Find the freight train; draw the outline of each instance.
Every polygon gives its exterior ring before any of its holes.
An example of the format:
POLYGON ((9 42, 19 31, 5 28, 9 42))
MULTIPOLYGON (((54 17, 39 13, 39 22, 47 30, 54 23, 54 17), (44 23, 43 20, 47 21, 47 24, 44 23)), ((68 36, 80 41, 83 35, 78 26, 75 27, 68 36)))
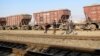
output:
POLYGON ((36 24, 35 25, 35 29, 43 29, 45 24, 46 23, 51 26, 52 26, 54 20, 55 20, 57 24, 57 28, 63 28, 65 27, 61 27, 62 23, 67 20, 68 20, 71 14, 71 11, 67 9, 61 9, 63 10, 58 10, 48 11, 35 13, 33 14, 35 19, 36 24))
MULTIPOLYGON (((64 29, 64 26, 61 25, 65 22, 63 21, 70 19, 69 17, 71 16, 71 11, 67 9, 63 10, 58 10, 43 12, 35 13, 33 14, 35 19, 36 24, 35 25, 35 29, 40 29, 44 27, 42 26, 46 23, 49 23, 47 24, 52 25, 53 20, 56 20, 57 22, 57 26, 58 24, 57 28, 62 29, 64 29)), ((95 30, 100 29, 100 5, 93 5, 91 6, 85 6, 84 8, 84 12, 86 19, 84 23, 78 24, 78 26, 80 29, 79 30, 81 29, 86 30, 95 30)), ((76 23, 75 26, 75 30, 77 26, 77 25, 76 23)))
MULTIPOLYGON (((34 23, 35 21, 35 25, 34 26, 30 26, 29 23, 32 17, 32 16, 28 14, 16 15, 5 17, 1 17, 0 20, 0 29, 4 29, 8 30, 13 29, 11 30, 16 29, 25 29, 23 30, 30 29, 44 29, 45 25, 46 24, 50 25, 48 26, 52 26, 53 21, 56 20, 57 24, 57 28, 59 29, 63 29, 66 27, 62 25, 65 23, 63 22, 68 21, 69 18, 70 20, 71 12, 69 9, 60 9, 62 10, 57 10, 49 11, 41 12, 33 13, 33 16, 35 20, 34 23)), ((86 29, 93 30, 100 29, 100 5, 93 5, 91 6, 85 6, 84 9, 84 13, 86 17, 86 22, 83 24, 81 24, 78 26, 82 28, 80 29, 86 29)), ((76 24, 75 26, 77 26, 76 24)), ((53 27, 49 27, 51 28, 53 27)))
POLYGON ((86 18, 86 23, 83 28, 84 29, 88 29, 93 30, 100 29, 100 5, 94 5, 90 6, 86 6, 84 7, 84 11, 86 18))
POLYGON ((19 15, 16 15, 5 17, 0 18, 0 29, 3 30, 9 30, 22 29, 26 30, 30 29, 29 24, 30 21, 32 16, 28 14, 23 14, 19 15))
POLYGON ((63 10, 57 10, 49 11, 45 12, 33 13, 33 15, 35 19, 36 24, 34 26, 30 26, 29 24, 31 20, 32 16, 28 14, 15 15, 6 17, 0 19, 1 21, 0 22, 3 20, 1 19, 5 19, 4 22, 5 20, 5 24, 1 25, 0 24, 0 29, 10 30, 19 29, 27 30, 32 29, 44 29, 46 23, 50 26, 52 26, 53 21, 56 20, 57 24, 57 28, 62 28, 60 27, 63 22, 69 19, 69 18, 71 14, 70 10, 66 9, 61 9, 63 10))

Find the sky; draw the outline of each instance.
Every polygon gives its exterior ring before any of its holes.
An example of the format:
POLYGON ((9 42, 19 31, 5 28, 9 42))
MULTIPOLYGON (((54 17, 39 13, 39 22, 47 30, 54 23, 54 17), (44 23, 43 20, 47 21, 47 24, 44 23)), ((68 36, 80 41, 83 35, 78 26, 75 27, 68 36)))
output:
POLYGON ((100 4, 100 0, 0 0, 0 17, 3 17, 11 15, 22 14, 31 14, 31 16, 34 12, 47 11, 59 9, 67 9, 71 10, 71 17, 73 20, 77 20, 75 19, 79 20, 86 17, 84 15, 83 7, 89 5, 100 4))

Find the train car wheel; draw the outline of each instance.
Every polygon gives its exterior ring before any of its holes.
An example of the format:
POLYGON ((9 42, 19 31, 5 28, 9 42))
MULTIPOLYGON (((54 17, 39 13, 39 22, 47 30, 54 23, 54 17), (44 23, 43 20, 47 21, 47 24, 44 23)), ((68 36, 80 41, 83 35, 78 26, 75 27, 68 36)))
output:
POLYGON ((11 30, 11 29, 10 25, 9 27, 6 27, 6 30, 11 30))
POLYGON ((39 30, 40 27, 38 26, 34 26, 35 31, 36 30, 39 30))
POLYGON ((94 31, 95 30, 97 29, 95 24, 90 24, 90 30, 94 31))
POLYGON ((29 27, 28 26, 24 26, 24 30, 29 30, 29 27))

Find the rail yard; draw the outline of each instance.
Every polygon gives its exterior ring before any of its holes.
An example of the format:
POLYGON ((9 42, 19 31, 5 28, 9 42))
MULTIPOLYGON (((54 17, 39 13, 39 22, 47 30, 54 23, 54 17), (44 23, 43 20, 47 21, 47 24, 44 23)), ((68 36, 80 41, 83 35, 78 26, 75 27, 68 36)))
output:
POLYGON ((26 14, 15 15, 4 17, 0 17, 0 56, 100 56, 100 5, 95 5, 91 6, 85 6, 84 9, 84 13, 86 17, 86 22, 85 20, 84 24, 76 24, 72 22, 73 24, 74 25, 70 25, 70 22, 71 10, 67 9, 63 9, 59 10, 48 11, 33 13, 33 17, 35 18, 34 26, 33 26, 29 24, 32 18, 32 15, 26 14), (79 27, 79 29, 76 29, 76 27, 79 27), (54 35, 53 31, 56 31, 54 35), (45 34, 44 31, 47 31, 45 34), (56 24, 54 25, 53 23, 54 23, 56 24), (68 32, 70 33, 65 33, 68 32), (66 34, 61 34, 64 33, 66 34), (54 22, 52 21, 56 21, 54 22))
POLYGON ((0 48, 8 48, 7 50, 11 52, 9 55, 15 55, 15 56, 19 55, 24 56, 24 55, 28 56, 37 55, 43 56, 47 56, 51 55, 49 56, 59 55, 55 52, 52 51, 57 51, 59 53, 60 50, 61 54, 61 55, 73 55, 77 53, 79 53, 76 56, 80 54, 80 55, 81 56, 81 54, 84 55, 88 55, 86 56, 92 55, 90 56, 95 55, 93 56, 98 55, 99 55, 100 43, 100 37, 99 33, 100 31, 75 31, 78 32, 77 35, 72 35, 74 34, 68 35, 61 35, 62 31, 57 31, 60 32, 55 35, 52 34, 52 31, 48 31, 51 32, 47 34, 43 34, 43 31, 29 30, 19 30, 21 31, 15 30, 10 30, 2 31, 1 29, 0 34, 0 46, 3 46, 0 48), (48 50, 46 49, 51 49, 51 51, 47 51, 52 53, 41 53, 48 50), (69 51, 71 52, 68 54, 67 54, 64 52, 62 51, 69 51), (9 49, 13 50, 12 53, 9 49), (89 35, 90 34, 96 34, 94 35, 89 35), (80 53, 77 52, 82 52, 80 53), (81 33, 82 32, 84 33, 81 33), (87 34, 88 33, 88 36, 87 34), (72 54, 71 53, 72 52, 72 54))

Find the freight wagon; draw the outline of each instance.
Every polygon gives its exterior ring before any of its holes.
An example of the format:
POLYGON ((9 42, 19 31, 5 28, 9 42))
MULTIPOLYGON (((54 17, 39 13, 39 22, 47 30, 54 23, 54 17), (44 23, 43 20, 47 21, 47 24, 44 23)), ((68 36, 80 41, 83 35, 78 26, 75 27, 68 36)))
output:
POLYGON ((44 12, 33 13, 33 15, 35 19, 35 24, 34 28, 37 29, 44 29, 44 25, 47 24, 51 26, 52 26, 53 21, 56 20, 57 24, 57 28, 61 28, 60 25, 61 27, 61 23, 69 19, 70 15, 71 15, 71 11, 67 9, 63 9, 61 10, 46 11, 44 12))
POLYGON ((6 24, 6 18, 4 17, 0 17, 0 30, 6 29, 4 27, 6 24))
POLYGON ((6 24, 5 28, 6 30, 10 30, 13 29, 11 30, 18 29, 22 29, 26 30, 30 28, 29 25, 30 19, 31 21, 32 16, 28 14, 23 14, 19 15, 15 15, 6 17, 6 24))
POLYGON ((84 7, 84 11, 86 18, 86 23, 84 27, 82 28, 84 29, 88 29, 93 30, 100 29, 100 5, 93 5, 91 6, 86 6, 84 7))

